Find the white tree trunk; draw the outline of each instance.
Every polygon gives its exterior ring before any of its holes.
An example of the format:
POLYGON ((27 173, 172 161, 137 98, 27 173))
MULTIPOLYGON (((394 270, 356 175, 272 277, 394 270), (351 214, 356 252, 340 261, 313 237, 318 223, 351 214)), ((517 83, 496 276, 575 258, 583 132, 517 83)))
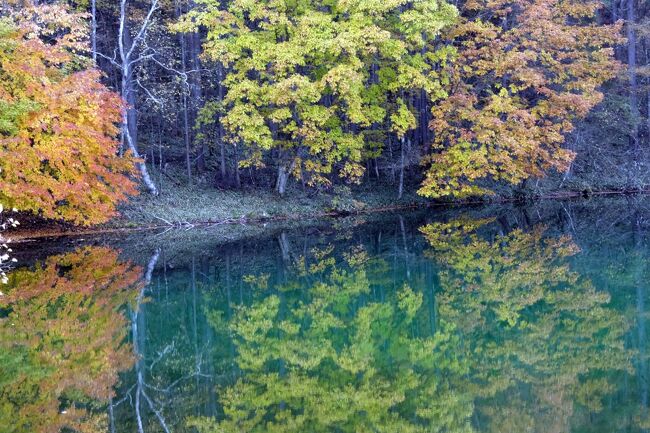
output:
MULTIPOLYGON (((126 48, 125 44, 125 39, 128 35, 127 20, 126 0, 120 0, 120 15, 118 41, 119 53, 121 62, 122 86, 122 98, 126 101, 130 100, 129 94, 132 90, 132 66, 134 62, 132 57, 137 44, 141 41, 145 34, 150 21, 151 17, 157 6, 157 0, 153 0, 151 7, 137 35, 126 48)), ((137 148, 137 143, 131 132, 136 125, 132 125, 133 120, 129 114, 129 110, 135 107, 128 107, 124 112, 122 118, 122 147, 126 146, 132 153, 134 157, 141 158, 137 148)), ((149 174, 145 162, 141 161, 136 164, 139 171, 142 177, 142 181, 152 195, 158 195, 158 189, 149 174)))

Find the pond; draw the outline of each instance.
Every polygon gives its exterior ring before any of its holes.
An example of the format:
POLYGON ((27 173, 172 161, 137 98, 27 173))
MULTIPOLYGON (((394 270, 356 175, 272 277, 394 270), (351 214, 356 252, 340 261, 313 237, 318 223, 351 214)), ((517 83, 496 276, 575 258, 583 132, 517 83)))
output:
POLYGON ((622 198, 447 209, 442 208, 254 228, 250 230, 236 226, 18 244, 15 251, 22 267, 14 270, 0 300, 0 432, 286 432, 640 432, 650 429, 649 392, 650 198, 622 198))

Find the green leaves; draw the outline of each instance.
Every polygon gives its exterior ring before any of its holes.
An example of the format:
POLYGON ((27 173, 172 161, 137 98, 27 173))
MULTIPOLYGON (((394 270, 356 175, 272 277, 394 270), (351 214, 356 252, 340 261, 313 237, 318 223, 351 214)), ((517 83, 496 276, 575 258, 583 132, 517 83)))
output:
POLYGON ((197 9, 186 15, 177 26, 177 31, 207 27, 204 55, 227 68, 223 123, 230 143, 245 146, 248 158, 265 159, 273 149, 281 149, 279 165, 294 167, 293 174, 311 185, 329 183, 328 175, 334 171, 347 180, 357 180, 363 173, 362 158, 377 149, 376 141, 366 139, 368 131, 381 131, 401 137, 417 126, 417 120, 411 111, 409 95, 424 91, 434 100, 442 96, 437 67, 440 58, 422 54, 436 51, 435 41, 440 29, 455 22, 457 11, 452 5, 436 0, 267 0, 261 1, 235 0, 222 7, 218 0, 199 0, 197 9))
POLYGON ((405 134, 410 130, 414 128, 417 124, 416 118, 406 105, 403 100, 399 99, 398 102, 398 107, 396 111, 391 115, 392 129, 400 139, 404 138, 405 134))
MULTIPOLYGON (((387 294, 385 301, 372 298, 377 281, 372 279, 371 271, 386 265, 381 259, 371 260, 362 248, 353 248, 338 259, 331 248, 313 251, 297 260, 293 268, 287 270, 288 280, 262 291, 252 305, 242 306, 230 324, 237 353, 235 360, 242 376, 218 390, 224 415, 218 419, 193 419, 189 423, 203 433, 230 432, 349 432, 372 431, 422 433, 427 432, 468 431, 473 406, 463 387, 469 366, 453 326, 441 320, 432 335, 416 332, 427 316, 424 295, 407 286, 387 294)), ((257 288, 257 278, 246 277, 245 282, 257 288)))

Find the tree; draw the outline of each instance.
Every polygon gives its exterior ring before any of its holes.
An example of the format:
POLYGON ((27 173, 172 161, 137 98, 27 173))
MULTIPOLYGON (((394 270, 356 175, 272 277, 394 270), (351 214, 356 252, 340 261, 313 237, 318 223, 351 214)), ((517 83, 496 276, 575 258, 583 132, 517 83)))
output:
POLYGON ((330 185, 329 174, 336 170, 343 179, 355 181, 363 174, 362 159, 367 146, 365 133, 381 125, 400 140, 418 124, 408 97, 411 92, 425 91, 432 101, 443 95, 436 68, 446 57, 446 50, 436 51, 433 44, 442 29, 455 21, 456 9, 447 3, 434 0, 380 2, 363 0, 335 2, 325 0, 229 2, 225 5, 215 0, 197 1, 198 9, 189 12, 177 29, 192 30, 206 26, 208 33, 204 48, 207 58, 222 64, 227 72, 223 82, 227 92, 221 104, 221 119, 229 144, 246 149, 245 158, 238 164, 243 167, 263 167, 270 153, 277 168, 276 190, 283 195, 291 175, 310 185, 330 185))
POLYGON ((568 259, 579 251, 569 235, 556 237, 545 234, 545 226, 536 226, 527 231, 519 229, 499 234, 491 219, 458 218, 445 223, 434 223, 420 228, 432 248, 426 253, 441 265, 440 280, 441 290, 437 297, 441 317, 457 326, 473 357, 470 373, 472 386, 470 392, 477 397, 477 412, 482 414, 484 431, 535 431, 552 425, 551 431, 568 431, 572 419, 581 406, 590 414, 602 411, 604 397, 615 390, 611 378, 615 372, 632 372, 631 353, 624 343, 629 324, 624 314, 611 306, 609 293, 596 289, 589 279, 572 270, 568 259), (534 404, 520 404, 531 399, 534 404))
MULTIPOLYGON (((135 96, 133 71, 134 65, 144 60, 139 51, 141 44, 145 43, 145 38, 154 13, 158 7, 158 0, 152 0, 150 7, 139 29, 134 37, 130 34, 128 9, 127 0, 120 0, 118 43, 119 63, 112 59, 113 63, 119 67, 122 79, 121 84, 122 97, 129 104, 122 116, 122 131, 123 141, 134 156, 139 157, 137 146, 137 113, 135 105, 135 96)), ((150 177, 145 163, 142 161, 137 164, 146 188, 154 195, 158 194, 157 188, 150 177)))
POLYGON ((128 155, 123 159, 117 157, 117 143, 115 139, 123 107, 120 98, 100 83, 100 73, 96 70, 80 68, 80 57, 75 53, 69 37, 65 36, 44 41, 27 27, 18 26, 7 18, 0 19, 0 200, 9 206, 36 213, 45 218, 61 219, 84 225, 102 222, 116 214, 115 206, 137 191, 131 177, 134 173, 134 160, 128 155))
POLYGON ((446 70, 451 83, 450 97, 435 106, 431 125, 436 133, 435 151, 428 159, 430 165, 419 193, 428 197, 454 196, 459 197, 493 193, 485 181, 500 181, 517 184, 531 177, 541 177, 550 170, 566 171, 575 153, 562 147, 566 135, 573 130, 573 121, 584 117, 603 98, 598 86, 616 75, 619 67, 611 47, 620 41, 620 25, 597 25, 594 21, 601 3, 595 0, 471 0, 463 3, 461 23, 446 34, 447 39, 458 48, 458 55, 446 70))

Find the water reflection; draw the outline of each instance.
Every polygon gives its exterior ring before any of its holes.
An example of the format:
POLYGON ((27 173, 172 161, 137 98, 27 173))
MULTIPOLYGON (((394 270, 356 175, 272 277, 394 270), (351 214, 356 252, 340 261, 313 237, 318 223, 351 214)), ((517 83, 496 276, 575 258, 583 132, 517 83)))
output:
POLYGON ((544 237, 545 226, 534 226, 527 232, 517 229, 505 234, 488 226, 496 225, 493 221, 460 219, 449 223, 428 225, 420 229, 432 247, 427 253, 442 266, 439 273, 441 288, 438 297, 441 315, 459 326, 472 358, 471 381, 481 431, 534 431, 557 432, 571 431, 580 411, 586 415, 601 412, 604 399, 615 389, 613 375, 625 371, 631 372, 631 352, 624 347, 624 337, 628 327, 626 317, 611 306, 609 293, 597 290, 590 280, 573 271, 567 259, 579 252, 570 236, 544 237), (481 228, 485 232, 483 237, 477 233, 481 228))
POLYGON ((241 375, 234 383, 219 387, 218 392, 224 416, 219 420, 194 419, 191 423, 203 431, 267 431, 271 432, 336 431, 398 431, 403 432, 432 431, 426 426, 435 425, 437 431, 469 431, 469 417, 472 411, 471 401, 461 385, 463 375, 468 372, 468 361, 457 349, 460 340, 453 334, 453 327, 443 322, 437 324, 435 332, 420 328, 419 322, 429 320, 423 296, 406 285, 379 298, 366 270, 383 264, 380 259, 371 259, 363 249, 353 249, 336 260, 332 246, 298 258, 280 284, 269 286, 268 275, 248 276, 244 281, 254 287, 255 298, 251 304, 239 308, 229 323, 223 322, 221 314, 213 313, 213 325, 219 329, 229 328, 237 353, 235 360, 241 375))
POLYGON ((58 432, 67 429, 81 432, 108 431, 108 419, 104 410, 105 404, 114 394, 114 387, 118 382, 118 372, 130 369, 134 359, 130 346, 124 343, 128 324, 121 308, 133 300, 142 275, 141 269, 119 259, 117 253, 111 249, 91 247, 80 249, 68 254, 53 256, 33 268, 16 270, 10 274, 9 284, 0 300, 0 424, 2 432, 58 432))
POLYGON ((637 213, 631 225, 615 226, 618 238, 580 229, 580 220, 567 212, 568 218, 540 220, 517 216, 454 215, 428 220, 395 216, 369 226, 341 223, 334 232, 311 230, 306 236, 281 231, 271 238, 253 239, 213 248, 202 245, 164 246, 137 259, 140 269, 110 249, 92 247, 53 257, 35 268, 16 271, 2 306, 0 369, 0 425, 18 426, 9 431, 43 431, 176 432, 504 432, 585 432, 646 431, 648 423, 647 260, 644 221, 637 213))

